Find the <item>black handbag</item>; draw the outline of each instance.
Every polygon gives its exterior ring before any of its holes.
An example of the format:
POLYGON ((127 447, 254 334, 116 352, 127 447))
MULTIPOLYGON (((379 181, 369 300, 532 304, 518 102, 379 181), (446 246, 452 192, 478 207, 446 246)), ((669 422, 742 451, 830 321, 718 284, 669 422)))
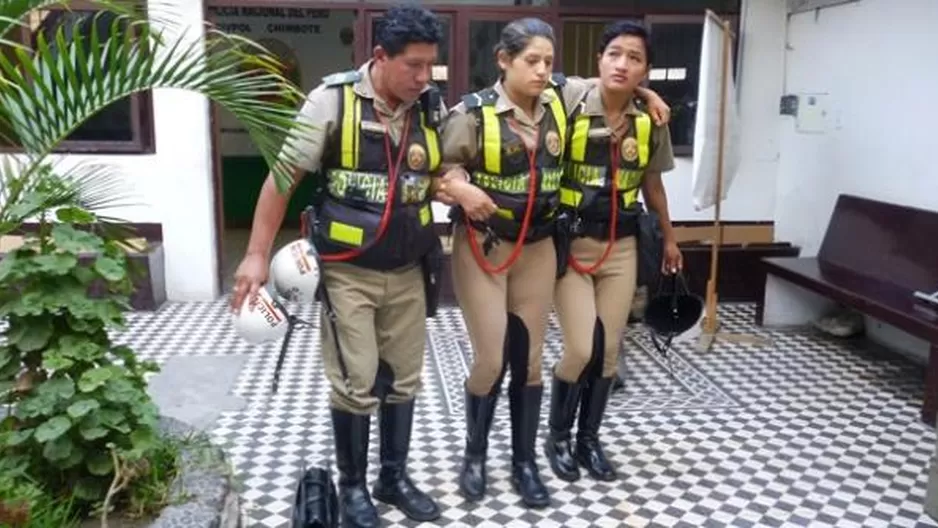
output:
POLYGON ((674 338, 691 329, 699 320, 703 313, 704 303, 703 299, 690 291, 683 273, 679 272, 668 276, 661 276, 656 293, 650 300, 646 309, 644 322, 650 332, 650 336, 654 346, 666 361, 668 370, 673 376, 673 371, 669 352, 674 338))
POLYGON ((338 528, 338 499, 335 485, 329 470, 318 467, 304 468, 297 485, 291 526, 291 528, 338 528))

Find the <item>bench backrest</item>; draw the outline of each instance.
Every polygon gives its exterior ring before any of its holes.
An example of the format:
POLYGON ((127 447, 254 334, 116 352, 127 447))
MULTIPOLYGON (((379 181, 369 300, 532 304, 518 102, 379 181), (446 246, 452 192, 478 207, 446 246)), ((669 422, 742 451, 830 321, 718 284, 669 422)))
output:
POLYGON ((876 281, 889 283, 905 289, 932 292, 938 290, 938 212, 898 205, 841 193, 838 199, 818 254, 819 262, 826 267, 832 266, 876 281))

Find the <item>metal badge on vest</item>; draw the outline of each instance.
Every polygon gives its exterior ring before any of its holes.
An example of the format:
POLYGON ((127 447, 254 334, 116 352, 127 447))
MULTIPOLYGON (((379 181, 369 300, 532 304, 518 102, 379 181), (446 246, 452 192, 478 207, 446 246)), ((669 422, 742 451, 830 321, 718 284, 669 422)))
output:
POLYGON ((325 261, 350 261, 373 269, 391 269, 416 262, 433 247, 434 237, 430 190, 431 175, 440 167, 441 154, 436 124, 440 115, 425 111, 440 100, 434 89, 428 90, 407 114, 398 145, 392 143, 390 127, 374 107, 374 101, 357 94, 353 86, 363 78, 360 71, 330 75, 324 81, 327 86, 340 91, 336 138, 325 159, 323 171, 327 193, 318 210, 317 227, 314 239, 325 261))

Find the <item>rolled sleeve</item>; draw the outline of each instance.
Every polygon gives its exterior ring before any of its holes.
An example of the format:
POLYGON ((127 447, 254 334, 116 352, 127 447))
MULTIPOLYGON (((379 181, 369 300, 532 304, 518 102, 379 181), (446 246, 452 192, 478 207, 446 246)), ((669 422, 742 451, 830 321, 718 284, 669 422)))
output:
POLYGON ((655 126, 652 132, 652 156, 646 168, 646 171, 663 173, 673 170, 675 166, 675 162, 670 135, 669 127, 666 125, 662 126, 655 126))
POLYGON ((336 126, 336 114, 339 102, 336 90, 327 90, 325 85, 321 85, 309 93, 295 120, 302 125, 304 129, 302 133, 289 137, 281 153, 281 158, 285 157, 289 151, 296 158, 290 161, 299 168, 312 172, 319 170, 328 139, 334 131, 336 126))
POLYGON ((566 82, 562 89, 562 94, 565 106, 568 116, 572 113, 575 108, 583 99, 590 89, 597 85, 597 81, 595 78, 587 79, 580 77, 574 76, 566 78, 566 82))

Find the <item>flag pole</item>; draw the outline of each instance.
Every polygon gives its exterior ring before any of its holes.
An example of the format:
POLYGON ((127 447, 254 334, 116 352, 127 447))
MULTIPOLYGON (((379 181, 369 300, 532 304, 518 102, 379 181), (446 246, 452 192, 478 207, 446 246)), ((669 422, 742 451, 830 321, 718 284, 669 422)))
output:
MULTIPOLYGON (((706 15, 718 22, 722 28, 722 60, 720 92, 718 137, 714 219, 711 241, 710 272, 706 287, 705 314, 702 323, 702 330, 698 343, 698 351, 708 351, 717 337, 720 326, 718 315, 719 252, 723 242, 723 229, 721 223, 721 208, 723 196, 727 98, 733 34, 728 20, 718 17, 712 10, 707 10, 706 15)), ((763 340, 755 336, 743 335, 731 336, 720 333, 720 337, 726 337, 730 341, 760 344, 763 340)))

